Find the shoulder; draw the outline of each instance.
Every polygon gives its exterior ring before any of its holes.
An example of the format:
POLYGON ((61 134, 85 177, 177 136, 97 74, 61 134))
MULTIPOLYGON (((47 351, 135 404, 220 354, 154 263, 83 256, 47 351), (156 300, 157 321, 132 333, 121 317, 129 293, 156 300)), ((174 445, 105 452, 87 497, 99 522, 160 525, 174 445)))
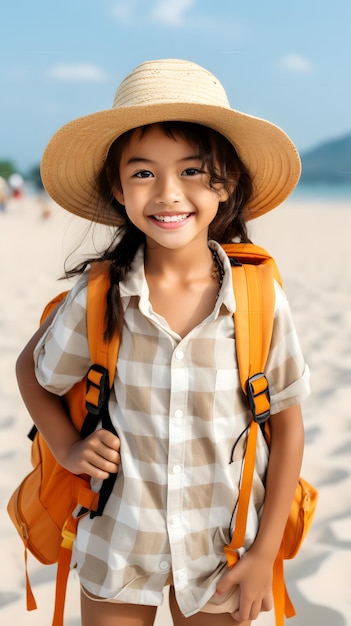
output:
POLYGON ((85 334, 86 320, 87 296, 88 272, 84 272, 78 279, 72 288, 67 292, 66 296, 62 299, 57 307, 50 323, 39 343, 44 345, 48 337, 54 337, 61 342, 62 337, 79 329, 80 334, 85 334))
POLYGON ((69 292, 59 306, 50 324, 34 349, 34 359, 36 376, 40 384, 48 390, 59 395, 63 395, 77 382, 83 378, 89 368, 90 356, 87 335, 87 317, 86 313, 87 291, 87 278, 84 274, 69 292))

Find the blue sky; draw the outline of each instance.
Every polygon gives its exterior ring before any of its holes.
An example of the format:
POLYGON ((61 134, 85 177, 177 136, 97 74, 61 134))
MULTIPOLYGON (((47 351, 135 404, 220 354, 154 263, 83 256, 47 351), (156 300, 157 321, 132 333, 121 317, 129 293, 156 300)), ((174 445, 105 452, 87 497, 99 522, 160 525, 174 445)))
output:
POLYGON ((38 163, 46 144, 54 132, 67 121, 92 112, 110 107, 118 82, 141 61, 159 58, 185 58, 196 62, 212 71, 224 84, 232 107, 268 119, 284 128, 302 151, 329 139, 351 132, 351 4, 350 0, 240 0, 94 0, 11 0, 2 5, 0 17, 0 158, 11 158, 22 172, 38 163))

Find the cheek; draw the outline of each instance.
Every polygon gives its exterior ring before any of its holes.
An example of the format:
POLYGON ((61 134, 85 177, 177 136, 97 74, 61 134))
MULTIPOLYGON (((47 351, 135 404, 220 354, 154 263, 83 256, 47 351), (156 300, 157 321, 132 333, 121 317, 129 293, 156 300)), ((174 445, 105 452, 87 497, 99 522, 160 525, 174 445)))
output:
POLYGON ((126 194, 124 198, 125 202, 124 206, 126 214, 131 222, 135 225, 141 224, 144 220, 144 212, 143 207, 134 197, 132 198, 126 194))
POLYGON ((203 205, 208 208, 208 211, 212 212, 210 213, 216 214, 218 210, 219 206, 219 203, 222 201, 220 196, 218 192, 210 191, 207 190, 207 193, 204 194, 203 199, 203 205))

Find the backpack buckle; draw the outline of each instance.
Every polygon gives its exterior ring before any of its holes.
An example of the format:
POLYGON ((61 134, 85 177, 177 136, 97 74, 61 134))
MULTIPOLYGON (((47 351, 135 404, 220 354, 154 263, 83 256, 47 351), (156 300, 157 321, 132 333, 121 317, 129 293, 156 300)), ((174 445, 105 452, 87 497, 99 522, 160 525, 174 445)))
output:
POLYGON ((262 424, 270 418, 270 400, 269 383, 264 373, 260 372, 248 378, 246 385, 246 391, 249 407, 252 413, 254 421, 259 424, 262 424))
POLYGON ((109 377, 107 369, 97 364, 93 364, 90 368, 87 374, 86 389, 86 407, 89 413, 95 415, 99 415, 101 409, 109 395, 109 377))
POLYGON ((66 527, 67 521, 61 531, 62 538, 61 547, 65 548, 69 550, 72 550, 73 543, 75 539, 76 535, 76 534, 68 530, 66 527))

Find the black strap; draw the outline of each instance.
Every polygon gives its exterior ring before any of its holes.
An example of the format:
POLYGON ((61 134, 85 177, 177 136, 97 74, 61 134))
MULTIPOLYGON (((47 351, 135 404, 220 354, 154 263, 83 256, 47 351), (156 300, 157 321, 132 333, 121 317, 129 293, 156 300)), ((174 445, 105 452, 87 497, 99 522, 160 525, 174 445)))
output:
MULTIPOLYGON (((93 518, 97 516, 101 516, 104 510, 106 504, 112 491, 117 477, 117 473, 111 473, 108 478, 104 480, 100 489, 99 495, 98 506, 96 511, 90 511, 90 517, 93 518)), ((118 436, 116 431, 112 423, 108 408, 108 396, 101 408, 100 415, 101 422, 104 429, 109 431, 118 436)))
POLYGON ((29 439, 33 442, 38 431, 37 427, 34 424, 31 429, 27 435, 29 439))
MULTIPOLYGON (((86 401, 87 410, 87 414, 84 420, 80 434, 83 439, 87 437, 94 432, 100 420, 102 428, 109 431, 118 436, 110 417, 108 406, 110 391, 108 380, 108 372, 100 366, 92 365, 89 371, 93 370, 102 374, 99 389, 99 398, 96 406, 86 401)), ((104 509, 112 490, 117 477, 117 473, 111 473, 108 478, 104 480, 100 489, 99 494, 98 506, 96 511, 90 510, 90 518, 102 515, 104 509)), ((87 393, 92 383, 88 374, 87 381, 87 393)), ((78 517, 87 512, 83 507, 79 512, 78 517)))

